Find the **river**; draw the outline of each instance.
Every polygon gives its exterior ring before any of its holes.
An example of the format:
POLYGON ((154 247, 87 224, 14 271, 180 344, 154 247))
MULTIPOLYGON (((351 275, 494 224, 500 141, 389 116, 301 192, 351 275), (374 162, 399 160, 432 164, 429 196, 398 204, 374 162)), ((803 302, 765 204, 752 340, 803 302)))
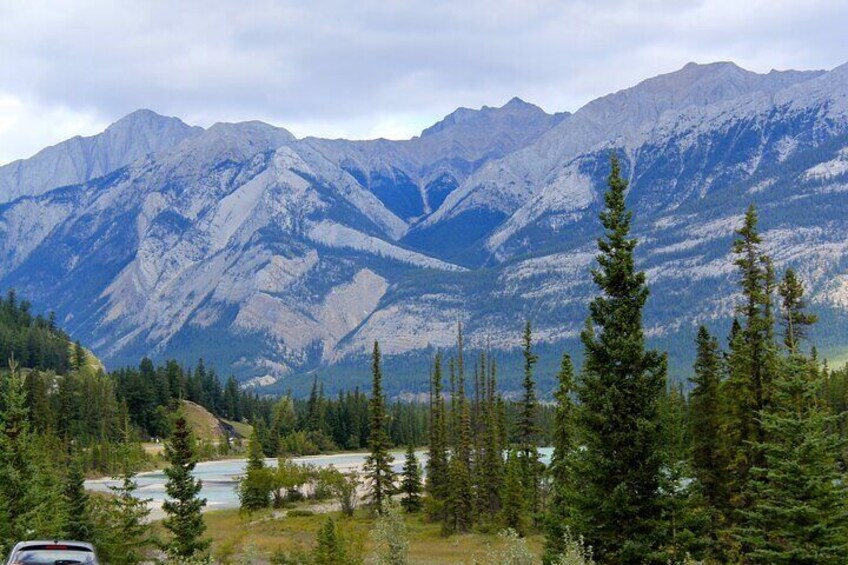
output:
MULTIPOLYGON (((247 459, 231 459, 198 463, 194 472, 195 476, 203 481, 201 496, 207 499, 206 510, 238 508, 239 502, 236 490, 238 479, 244 472, 247 459)), ((159 509, 165 498, 165 486, 166 478, 164 472, 160 470, 142 473, 137 476, 138 489, 137 494, 140 498, 150 499, 153 519, 160 517, 159 509)), ((333 466, 342 471, 360 469, 368 454, 363 452, 351 452, 334 454, 292 458, 292 460, 300 464, 321 467, 333 466)), ((86 481, 86 489, 98 492, 109 492, 109 487, 119 485, 119 481, 114 479, 99 479, 86 481)), ((393 451, 395 472, 401 472, 405 455, 403 451, 393 451)), ((552 452, 552 448, 540 448, 543 462, 548 463, 552 452)), ((419 450, 415 452, 422 465, 426 462, 426 450, 419 450)), ((266 465, 277 466, 277 459, 266 459, 266 465)))

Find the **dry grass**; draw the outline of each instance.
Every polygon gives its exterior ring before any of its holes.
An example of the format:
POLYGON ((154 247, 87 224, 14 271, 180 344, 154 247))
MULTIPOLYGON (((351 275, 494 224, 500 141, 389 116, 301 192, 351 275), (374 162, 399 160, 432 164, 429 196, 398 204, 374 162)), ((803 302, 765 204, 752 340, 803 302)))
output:
MULTIPOLYGON (((267 559, 276 551, 309 551, 315 542, 316 534, 327 518, 327 514, 317 514, 309 516, 283 516, 283 511, 255 513, 249 516, 240 514, 235 510, 209 512, 205 516, 209 535, 213 540, 213 555, 223 562, 238 562, 238 558, 247 547, 254 547, 260 558, 267 559)), ((410 539, 410 563, 417 565, 454 564, 470 564, 475 555, 481 555, 489 545, 499 543, 495 534, 474 533, 462 535, 442 536, 440 525, 428 523, 419 515, 405 517, 410 539)), ((361 511, 352 519, 345 518, 336 513, 330 514, 336 519, 346 538, 355 546, 367 552, 369 548, 369 534, 374 521, 365 511, 361 511)), ((536 554, 541 554, 542 536, 533 536, 528 540, 531 548, 536 554)))

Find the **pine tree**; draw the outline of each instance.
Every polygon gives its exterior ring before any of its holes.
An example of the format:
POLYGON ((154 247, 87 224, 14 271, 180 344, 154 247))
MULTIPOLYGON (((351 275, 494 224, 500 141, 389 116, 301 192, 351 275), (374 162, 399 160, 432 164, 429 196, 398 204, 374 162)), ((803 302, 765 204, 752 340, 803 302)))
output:
POLYGON ((421 495, 421 472, 419 463, 411 443, 407 449, 405 461, 403 469, 403 477, 401 487, 404 497, 401 504, 406 512, 411 513, 418 512, 422 506, 420 495, 421 495))
POLYGON ((428 511, 435 519, 445 519, 444 507, 448 491, 448 464, 446 418, 445 402, 442 393, 442 368, 441 354, 437 353, 434 360, 430 400, 430 423, 426 486, 428 494, 432 502, 428 502, 428 511))
POLYGON ((78 457, 74 457, 69 466, 65 481, 64 495, 67 508, 67 519, 64 530, 64 534, 68 539, 85 541, 91 539, 93 529, 87 495, 84 486, 85 477, 81 462, 78 457))
POLYGON ((600 268, 593 270, 593 278, 602 293, 590 303, 590 317, 581 336, 585 351, 584 368, 577 391, 581 406, 577 414, 582 448, 575 459, 575 481, 582 489, 572 495, 575 525, 603 560, 620 564, 653 563, 659 560, 657 550, 664 542, 660 523, 660 482, 663 459, 661 421, 658 402, 665 388, 665 358, 659 352, 645 350, 642 311, 649 293, 644 273, 635 271, 633 254, 637 240, 629 238, 631 214, 625 207, 626 181, 621 178, 618 159, 613 155, 604 210, 600 217, 606 231, 604 237, 598 240, 600 268))
POLYGON ((666 530, 664 545, 664 552, 669 563, 684 563, 688 555, 694 554, 701 555, 712 545, 705 532, 713 518, 705 509, 705 502, 698 487, 691 479, 693 475, 691 460, 691 440, 689 436, 688 406, 681 382, 670 387, 660 403, 665 437, 663 443, 665 455, 664 470, 661 482, 662 522, 666 530))
POLYGON ((772 403, 762 413, 762 425, 767 439, 754 447, 761 452, 763 465, 751 468, 751 480, 747 486, 751 507, 743 510, 736 536, 742 543, 746 563, 777 565, 824 565, 844 563, 848 550, 848 493, 839 467, 838 456, 845 444, 835 431, 835 417, 829 414, 820 397, 822 378, 816 367, 802 355, 792 354, 784 363, 784 368, 776 379, 772 403))
POLYGON ((770 260, 762 250, 762 241, 757 228, 758 220, 756 210, 753 205, 748 209, 733 245, 733 251, 736 256, 735 263, 739 270, 743 302, 738 309, 743 318, 741 325, 732 332, 728 361, 728 377, 721 389, 724 398, 721 435, 723 439, 722 456, 727 463, 727 500, 723 506, 733 509, 745 509, 751 502, 746 493, 750 467, 763 464, 755 458, 763 454, 752 447, 765 439, 759 415, 767 406, 777 363, 777 353, 773 334, 774 319, 771 297, 774 285, 774 275, 770 260))
POLYGON ((451 364, 451 375, 454 382, 452 398, 455 439, 453 453, 448 465, 449 491, 447 500, 448 526, 451 531, 467 532, 473 524, 474 510, 474 500, 472 466, 470 413, 465 393, 462 329, 458 327, 458 354, 456 366, 458 370, 454 374, 454 363, 451 364))
POLYGON ((539 357, 532 351, 532 332, 531 323, 526 321, 522 341, 524 364, 523 394, 518 425, 518 454, 519 462, 522 468, 522 480, 533 512, 537 511, 540 505, 539 496, 539 487, 540 477, 543 467, 537 447, 539 428, 537 421, 537 402, 533 372, 533 368, 539 357))
POLYGON ((737 529, 737 537, 742 543, 746 561, 755 564, 793 564, 802 565, 843 563, 848 550, 848 494, 837 458, 846 443, 838 435, 836 423, 839 417, 830 414, 822 398, 824 378, 816 363, 798 352, 799 341, 817 318, 805 312, 804 288, 790 269, 780 286, 786 345, 790 352, 777 375, 769 403, 760 413, 764 439, 753 446, 763 464, 752 466, 750 482, 746 485, 750 508, 743 509, 741 523, 737 529))
POLYGON ((782 300, 781 321, 784 328, 784 343, 791 354, 798 353, 799 342, 806 337, 807 328, 817 322, 817 317, 805 311, 806 305, 803 286, 801 282, 797 277, 793 269, 789 268, 786 271, 779 287, 779 293, 782 300))
POLYGON ((165 446, 165 458, 170 464, 164 471, 167 478, 166 487, 167 500, 163 504, 163 509, 167 516, 163 522, 164 527, 173 535, 166 548, 170 556, 188 559, 204 555, 210 544, 210 540, 202 538, 206 527, 200 510, 206 505, 206 500, 199 497, 202 486, 202 481, 193 477, 192 472, 196 466, 195 441, 184 417, 180 416, 175 422, 173 434, 165 446))
POLYGON ((86 367, 87 363, 87 356, 85 351, 80 342, 76 341, 74 345, 72 364, 74 370, 79 371, 86 367))
POLYGON ((710 334, 706 327, 701 326, 696 339, 697 353, 694 369, 694 376, 691 380, 692 388, 690 399, 692 450, 692 468, 702 493, 711 507, 717 510, 722 510, 727 498, 724 488, 725 479, 724 474, 727 463, 721 456, 722 433, 721 426, 721 397, 720 393, 722 369, 721 358, 717 340, 710 334))
POLYGON ((569 492, 576 486, 572 483, 569 462, 575 448, 574 427, 574 416, 575 408, 571 395, 574 389, 574 377, 573 366, 570 356, 563 355, 560 370, 557 375, 558 387, 554 394, 556 405, 553 434, 553 452, 549 470, 551 478, 551 498, 545 522, 545 544, 543 563, 550 565, 555 564, 563 552, 569 520, 569 492))
MULTIPOLYGON (((136 565, 146 560, 148 550, 157 544, 148 519, 150 514, 149 499, 141 499, 136 496, 138 485, 135 479, 136 473, 130 455, 128 444, 125 442, 119 451, 122 469, 120 486, 110 486, 113 496, 107 500, 108 507, 98 517, 106 522, 99 524, 97 529, 99 534, 96 545, 105 563, 121 563, 127 565, 136 565)), ((125 441, 128 437, 128 431, 125 430, 125 441)))
POLYGON ((479 490, 477 494, 480 507, 479 511, 490 523, 494 522, 500 509, 500 493, 503 480, 503 456, 504 446, 501 442, 501 436, 497 387, 496 364, 493 359, 486 363, 487 369, 484 404, 482 410, 482 416, 484 423, 481 444, 483 451, 479 458, 479 467, 480 481, 479 490))
POLYGON ((331 517, 328 517, 318 534, 317 539, 317 544, 313 552, 313 563, 316 565, 348 565, 350 561, 345 551, 343 541, 340 539, 335 522, 331 517))
POLYGON ((307 404, 306 420, 304 429, 308 431, 318 431, 321 426, 321 417, 322 401, 321 396, 319 393, 319 388, 317 376, 313 379, 313 384, 307 404))
POLYGON ((268 507, 270 503, 270 493, 269 477, 265 463, 264 453, 255 427, 251 435, 249 457, 246 468, 246 473, 239 485, 240 509, 250 512, 268 507))
POLYGON ((377 513, 382 511, 384 501, 394 492, 394 476, 391 465, 394 459, 389 453, 390 444, 386 429, 385 402, 382 389, 382 382, 381 359, 379 345, 375 340, 372 359, 372 394, 369 406, 370 427, 369 440, 370 453, 365 462, 366 477, 370 488, 369 497, 377 513))
POLYGON ((523 481, 523 469, 515 451, 510 451, 506 461, 504 478, 501 495, 501 521, 505 528, 511 529, 523 536, 527 533, 530 523, 530 502, 526 495, 526 491, 523 481))

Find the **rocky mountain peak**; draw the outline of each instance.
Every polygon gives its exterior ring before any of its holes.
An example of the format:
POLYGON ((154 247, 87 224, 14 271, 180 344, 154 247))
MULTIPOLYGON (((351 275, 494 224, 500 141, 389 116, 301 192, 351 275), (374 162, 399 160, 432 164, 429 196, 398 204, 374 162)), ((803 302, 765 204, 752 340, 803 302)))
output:
POLYGON ((29 159, 12 162, 0 168, 0 202, 7 202, 22 196, 35 196, 57 187, 85 182, 124 166, 151 153, 162 151, 202 132, 202 128, 189 126, 177 118, 162 116, 150 110, 141 109, 131 113, 112 124, 99 134, 87 137, 78 136, 44 149, 29 159))
POLYGON ((514 97, 500 107, 483 106, 478 110, 462 107, 458 108, 440 121, 422 131, 422 138, 459 128, 482 128, 489 129, 509 119, 540 120, 548 120, 553 117, 537 106, 526 102, 518 97, 514 97))

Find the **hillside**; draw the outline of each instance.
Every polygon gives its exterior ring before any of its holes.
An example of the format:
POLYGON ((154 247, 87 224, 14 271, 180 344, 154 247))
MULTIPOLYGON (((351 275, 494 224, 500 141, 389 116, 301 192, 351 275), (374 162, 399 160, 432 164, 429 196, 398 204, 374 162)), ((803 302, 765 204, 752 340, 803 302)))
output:
MULTIPOLYGON (((64 374, 71 368, 77 349, 71 342, 69 336, 56 325, 55 316, 51 313, 46 317, 40 314, 34 315, 30 301, 20 299, 12 289, 0 302, 0 358, 3 364, 0 369, 5 369, 5 363, 14 358, 19 367, 64 374)), ((79 348, 85 363, 96 367, 99 363, 96 357, 79 348)))
POLYGON ((217 442, 226 437, 234 437, 249 438, 252 430, 251 426, 220 419, 202 406, 187 400, 183 400, 179 409, 186 419, 197 439, 204 441, 217 442))
MULTIPOLYGON (((692 64, 593 101, 573 113, 550 114, 517 98, 499 108, 461 109, 407 141, 298 139, 286 130, 259 122, 214 125, 204 131, 143 111, 145 138, 161 135, 160 145, 148 141, 110 161, 113 170, 92 169, 66 185, 0 188, 0 286, 24 290, 38 305, 54 304, 61 323, 111 367, 135 363, 142 356, 191 362, 198 358, 254 384, 302 390, 305 373, 331 375, 328 388, 343 388, 368 369, 363 356, 376 338, 396 371, 395 390, 422 389, 429 350, 452 345, 457 322, 463 322, 469 347, 508 351, 518 344, 522 320, 532 319, 551 370, 561 349, 578 352, 576 337, 585 320, 601 193, 611 150, 621 155, 630 186, 627 202, 636 214, 637 258, 653 289, 645 314, 652 342, 668 351, 676 376, 687 375, 694 329, 702 322, 725 333, 734 309, 730 242, 749 202, 758 204, 764 237, 779 270, 792 266, 803 276, 821 321, 815 340, 828 352, 848 347, 846 187, 848 180, 848 64, 828 71, 750 72, 731 63, 692 64)), ((114 156, 120 136, 104 134, 90 148, 114 156)), ((15 165, 41 175, 53 165, 38 156, 15 165)), ((11 175, 11 165, 0 168, 0 179, 11 175)))

